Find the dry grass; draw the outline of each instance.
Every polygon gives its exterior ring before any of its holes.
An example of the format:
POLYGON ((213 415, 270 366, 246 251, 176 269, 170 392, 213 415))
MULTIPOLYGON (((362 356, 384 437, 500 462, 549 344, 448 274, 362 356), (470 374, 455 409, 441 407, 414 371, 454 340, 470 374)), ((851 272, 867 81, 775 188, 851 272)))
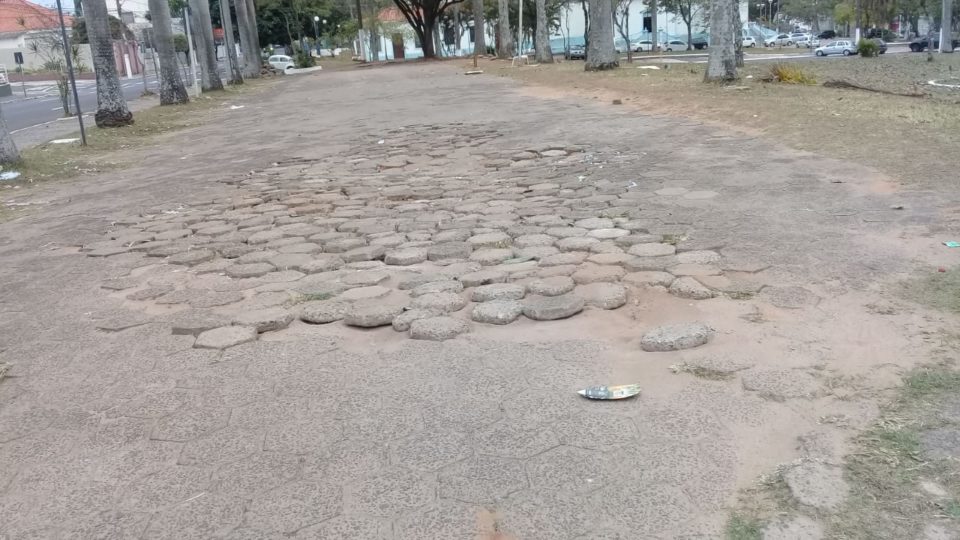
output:
POLYGON ((938 91, 922 84, 927 80, 947 77, 960 71, 960 55, 939 55, 932 64, 925 61, 925 55, 903 54, 872 58, 817 59, 797 61, 808 75, 820 81, 845 80, 906 93, 921 89, 930 96, 922 99, 808 85, 765 84, 760 81, 769 74, 769 62, 750 62, 741 72, 743 78, 735 88, 702 84, 704 64, 661 64, 639 57, 632 66, 624 63, 620 70, 585 74, 581 61, 512 69, 507 62, 483 60, 480 67, 487 73, 510 77, 535 86, 529 91, 547 96, 595 99, 598 103, 610 103, 610 99, 621 99, 626 107, 632 106, 645 114, 660 114, 694 119, 834 158, 851 160, 876 168, 905 183, 953 182, 960 167, 960 92, 938 91), (858 144, 835 144, 830 142, 838 136, 855 137, 858 144), (644 65, 657 65, 661 70, 635 69, 644 65))
POLYGON ((777 63, 770 67, 770 78, 774 81, 786 84, 796 84, 813 85, 817 82, 815 78, 804 70, 798 63, 790 64, 777 63))
POLYGON ((960 313, 960 269, 954 268, 944 272, 934 272, 903 284, 902 295, 910 299, 937 309, 953 313, 960 313))

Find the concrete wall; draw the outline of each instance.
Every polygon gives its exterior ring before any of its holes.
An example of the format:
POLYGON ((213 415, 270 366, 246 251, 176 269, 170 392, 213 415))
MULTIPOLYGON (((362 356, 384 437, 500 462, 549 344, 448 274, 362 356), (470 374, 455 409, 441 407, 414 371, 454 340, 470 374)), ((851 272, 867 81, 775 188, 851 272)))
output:
MULTIPOLYGON (((42 55, 31 52, 29 43, 36 40, 29 34, 25 34, 16 38, 0 39, 0 64, 4 65, 9 72, 13 72, 16 68, 16 64, 14 60, 14 52, 22 52, 24 59, 24 68, 28 70, 38 70, 43 68, 44 62, 43 56, 50 56, 48 55, 42 55)), ((93 68, 92 58, 90 52, 90 46, 87 44, 81 44, 79 48, 80 63, 85 71, 91 71, 93 68)))

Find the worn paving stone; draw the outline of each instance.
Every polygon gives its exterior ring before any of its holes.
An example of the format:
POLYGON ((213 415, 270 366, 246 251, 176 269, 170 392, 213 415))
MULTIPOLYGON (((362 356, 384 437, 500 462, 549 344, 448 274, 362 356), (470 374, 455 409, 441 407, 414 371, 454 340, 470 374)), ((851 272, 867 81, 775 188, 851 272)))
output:
POLYGON ((351 301, 368 300, 385 297, 391 293, 392 289, 380 286, 369 286, 350 289, 340 294, 339 299, 350 302, 351 301))
POLYGON ((345 237, 347 238, 339 238, 323 243, 323 251, 327 253, 333 253, 342 254, 346 252, 366 246, 366 240, 359 238, 345 237))
POLYGON ((226 274, 231 277, 239 279, 248 278, 259 277, 275 270, 275 267, 271 264, 264 262, 259 263, 241 264, 236 264, 226 269, 226 274))
POLYGON ((556 247, 562 252, 579 251, 588 251, 595 245, 600 244, 600 240, 590 237, 569 237, 558 240, 556 243, 556 247))
POLYGON ((490 233, 486 233, 474 235, 467 239, 467 242, 472 245, 474 249, 491 248, 505 248, 511 245, 513 241, 511 236, 503 232, 492 232, 490 233))
POLYGON ((367 287, 376 285, 390 278, 390 273, 385 271, 373 270, 361 270, 363 271, 354 272, 343 275, 340 279, 341 283, 353 287, 367 287))
POLYGON ((529 484, 521 460, 488 456, 476 456, 452 465, 441 470, 439 477, 439 497, 480 504, 496 502, 519 490, 525 489, 529 484))
POLYGON ((679 277, 671 283, 668 289, 671 294, 683 298, 700 300, 712 298, 716 295, 713 291, 692 277, 679 277))
POLYGON ((477 262, 485 266, 496 265, 514 257, 514 253, 512 249, 506 248, 483 248, 475 251, 470 255, 469 260, 477 262))
POLYGON ((341 320, 350 307, 350 302, 335 299, 333 300, 324 300, 308 302, 301 306, 300 319, 305 322, 315 324, 325 324, 341 320))
POLYGON ((386 252, 384 256, 384 262, 389 265, 400 266, 408 266, 421 263, 427 260, 428 252, 426 248, 407 248, 403 249, 398 249, 386 252))
POLYGON ((528 282, 526 286, 529 293, 544 296, 558 296, 569 292, 573 290, 575 286, 575 282, 571 277, 563 275, 539 278, 528 282))
POLYGON ((404 306, 398 303, 386 302, 379 300, 368 300, 353 303, 344 315, 343 320, 348 326, 367 327, 374 327, 391 325, 394 318, 404 311, 404 306))
POLYGON ((296 269, 307 274, 311 274, 327 272, 336 270, 340 268, 345 264, 342 258, 337 255, 327 254, 313 255, 310 262, 299 265, 296 269))
POLYGON ((608 252, 604 253, 596 253, 587 257, 587 262, 602 265, 619 265, 629 260, 633 259, 633 256, 620 252, 608 252))
POLYGON ((440 281, 433 281, 423 284, 411 289, 410 293, 412 297, 422 296, 426 294, 439 293, 443 292, 456 293, 462 292, 464 289, 464 285, 461 281, 455 280, 444 280, 440 281))
POLYGON ((429 293, 413 298, 411 302, 411 307, 419 309, 436 310, 446 313, 458 311, 464 308, 468 301, 459 294, 451 292, 437 292, 435 293, 429 293))
POLYGON ((384 258, 387 249, 381 245, 372 245, 368 246, 358 247, 342 253, 341 258, 345 263, 349 263, 363 261, 370 261, 384 258))
POLYGON ((167 284, 166 285, 162 285, 150 287, 131 293, 126 296, 126 300, 137 301, 142 301, 149 300, 161 297, 169 293, 173 292, 175 286, 167 284))
POLYGON ((475 305, 471 313, 471 319, 477 322, 498 325, 508 324, 516 320, 523 312, 523 304, 515 300, 493 300, 475 305))
POLYGON ((610 240, 629 235, 630 231, 624 229, 614 228, 604 228, 600 229, 594 229, 588 232, 588 236, 603 240, 610 240))
POLYGON ((166 318, 165 322, 170 325, 172 334, 177 335, 187 335, 198 336, 199 334, 212 329, 230 325, 231 321, 229 317, 207 310, 198 310, 192 309, 175 313, 166 318))
POLYGON ((295 317, 293 313, 285 309, 277 307, 242 312, 233 316, 233 324, 246 327, 253 327, 260 333, 279 330, 285 328, 292 322, 295 317))
POLYGON ((843 468, 823 463, 808 461, 795 466, 791 468, 783 474, 783 478, 793 497, 802 504, 823 510, 835 510, 843 503, 849 492, 849 487, 843 477, 843 468))
POLYGON ((711 250, 698 250, 694 251, 679 252, 676 254, 677 262, 685 264, 696 264, 711 265, 719 263, 721 259, 720 255, 716 252, 711 250))
POLYGON ((412 323, 417 320, 441 316, 445 313, 437 309, 431 309, 413 308, 402 312, 394 318, 391 324, 394 330, 400 332, 405 332, 409 330, 412 323))
POLYGON ((741 379, 744 389, 758 393, 763 397, 781 402, 786 399, 803 398, 809 399, 815 397, 821 393, 822 389, 816 378, 804 371, 799 370, 781 369, 755 368, 742 372, 741 379))
POLYGON ((619 281, 626 274, 626 270, 618 266, 600 265, 582 265, 571 277, 576 284, 585 284, 599 282, 606 282, 610 283, 619 281))
POLYGON ((167 259, 167 263, 180 265, 193 266, 212 260, 216 257, 216 252, 210 249, 202 248, 182 252, 171 256, 167 259))
POLYGON ((615 309, 625 305, 627 301, 627 292, 625 287, 619 284, 613 283, 602 283, 599 282, 576 286, 574 294, 584 299, 586 305, 606 310, 615 309))
POLYGON ((470 330, 469 323, 460 319, 444 316, 438 316, 414 320, 410 325, 409 332, 410 338, 418 340, 443 341, 451 339, 470 330))
POLYGON ((495 300, 520 300, 526 295, 526 286, 514 283, 496 283, 494 284, 484 285, 474 288, 471 292, 471 299, 475 302, 485 302, 495 300))
POLYGON ((612 219, 604 218, 588 218, 579 220, 574 223, 574 226, 590 230, 615 228, 615 223, 612 219))
POLYGON ((766 287, 761 291, 760 296, 773 305, 781 308, 790 309, 800 309, 806 307, 814 307, 819 303, 820 297, 807 289, 800 287, 791 287, 766 287))
POLYGON ((257 340, 257 331, 255 327, 235 326, 228 326, 205 331, 198 335, 194 347, 198 348, 224 349, 252 341, 257 340))
POLYGON ((465 287, 477 287, 479 286, 505 282, 508 278, 508 274, 502 271, 489 269, 490 270, 483 270, 467 273, 459 276, 458 279, 465 287))
POLYGON ((585 303, 583 299, 571 293, 551 297, 541 296, 531 296, 526 298, 523 303, 523 314, 530 319, 542 321, 562 319, 575 315, 583 310, 585 303))
POLYGON ((674 281, 675 277, 671 274, 666 272, 650 271, 643 271, 641 272, 633 272, 625 274, 621 279, 622 283, 635 286, 661 286, 668 287, 674 281))
POLYGON ((641 340, 641 348, 648 352, 658 352, 673 351, 693 348, 706 344, 712 336, 713 330, 709 327, 701 323, 685 323, 658 327, 646 333, 641 340))
POLYGON ((642 243, 632 245, 627 252, 636 257, 661 257, 675 254, 676 250, 675 245, 660 243, 642 243))
POLYGON ((455 259, 467 259, 471 254, 473 250, 473 246, 466 242, 446 242, 433 245, 427 248, 427 258, 431 261, 441 261, 455 259))
POLYGON ((585 252, 565 252, 547 256, 540 258, 540 265, 544 267, 556 266, 577 265, 582 264, 589 254, 585 252))
POLYGON ((433 501, 436 488, 435 482, 430 476, 398 467, 375 472, 369 476, 344 486, 344 506, 357 514, 381 518, 399 518, 433 501))

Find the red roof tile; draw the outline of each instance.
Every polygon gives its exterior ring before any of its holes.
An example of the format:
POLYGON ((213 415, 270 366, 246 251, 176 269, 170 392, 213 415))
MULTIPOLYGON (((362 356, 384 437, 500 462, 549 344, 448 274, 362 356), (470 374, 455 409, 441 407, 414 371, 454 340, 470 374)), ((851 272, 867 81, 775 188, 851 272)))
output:
MULTIPOLYGON (((0 0, 0 33, 17 33, 26 31, 59 28, 59 22, 56 10, 37 5, 25 0, 0 0)), ((65 15, 64 19, 67 26, 72 26, 73 18, 65 15)))

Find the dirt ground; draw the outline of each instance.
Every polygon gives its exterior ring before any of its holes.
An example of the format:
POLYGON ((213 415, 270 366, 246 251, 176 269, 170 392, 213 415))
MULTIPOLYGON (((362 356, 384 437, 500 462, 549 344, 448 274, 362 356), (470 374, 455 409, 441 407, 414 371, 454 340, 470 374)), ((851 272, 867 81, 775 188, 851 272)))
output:
MULTIPOLYGON (((717 88, 678 95, 674 107, 665 107, 667 90, 649 84, 653 111, 617 86, 587 99, 574 90, 520 83, 504 77, 464 76, 459 62, 325 72, 289 80, 213 111, 206 121, 125 150, 126 167, 21 191, 3 201, 30 209, 0 227, 0 360, 11 366, 0 384, 0 537, 17 538, 631 538, 714 538, 724 534, 739 491, 780 470, 803 511, 828 528, 848 488, 839 472, 844 455, 887 409, 911 369, 945 357, 943 336, 956 325, 955 316, 904 299, 902 281, 958 264, 960 253, 941 244, 958 234, 952 215, 960 200, 946 183, 912 181, 833 154, 798 150, 748 124, 736 129, 680 112, 695 92, 736 92, 717 88), (588 385, 640 383, 641 396, 625 402, 588 402, 574 392, 588 385), (672 340, 656 334, 663 325, 679 325, 672 340), (485 324, 487 309, 509 324, 485 324)), ((550 80, 588 84, 565 63, 550 80)), ((700 110, 734 111, 734 103, 713 99, 700 110)), ((519 75, 533 83, 547 70, 523 68, 519 75)), ((929 522, 955 535, 955 522, 929 522)), ((767 523, 744 523, 751 536, 767 523)), ((597 77, 620 84, 627 74, 597 77)))

